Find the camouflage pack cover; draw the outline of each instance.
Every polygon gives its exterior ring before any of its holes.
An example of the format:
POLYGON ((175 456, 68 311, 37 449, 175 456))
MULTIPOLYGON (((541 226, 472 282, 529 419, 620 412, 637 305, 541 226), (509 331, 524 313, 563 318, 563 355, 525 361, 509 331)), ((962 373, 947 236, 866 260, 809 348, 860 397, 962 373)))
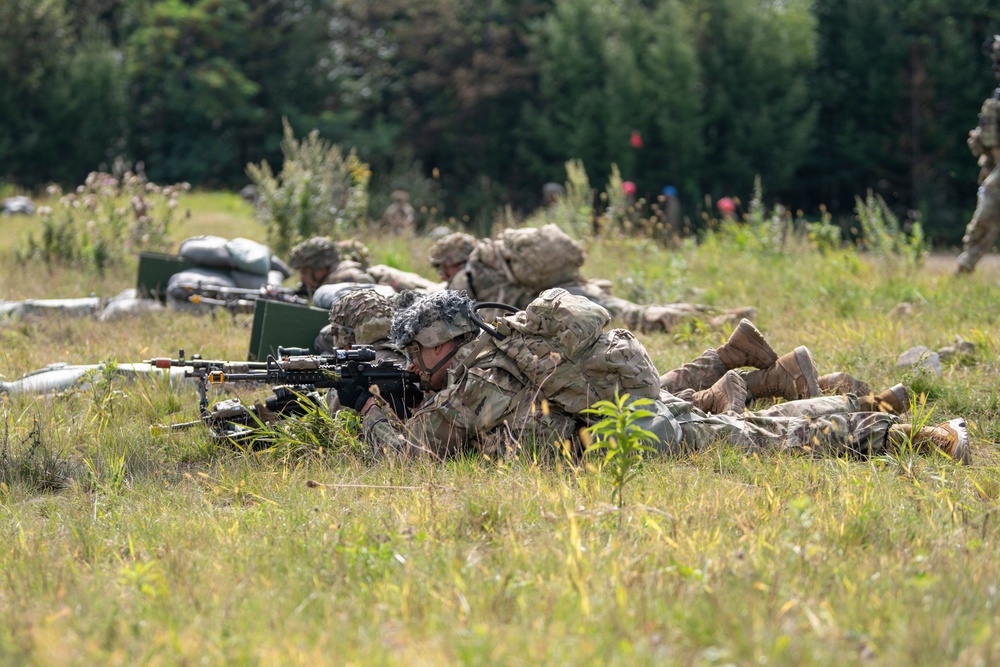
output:
POLYGON ((583 297, 573 295, 561 288, 545 290, 521 312, 500 318, 496 330, 507 337, 500 341, 494 340, 495 347, 512 361, 527 378, 541 388, 541 392, 547 400, 572 414, 577 414, 599 400, 613 400, 616 391, 633 397, 656 398, 659 393, 659 376, 645 348, 629 331, 621 329, 603 330, 610 322, 610 316, 604 308, 583 297))
POLYGON ((582 244, 569 236, 554 224, 548 224, 538 228, 526 228, 506 229, 499 235, 500 251, 518 283, 539 291, 567 282, 580 280, 579 270, 585 259, 582 244))
POLYGON ((339 299, 330 309, 331 335, 336 346, 340 348, 347 348, 356 344, 370 344, 388 339, 390 327, 395 310, 392 300, 372 289, 359 289, 348 293, 339 299))
POLYGON ((339 254, 335 242, 325 237, 313 237, 299 243, 290 250, 288 265, 297 270, 312 268, 316 269, 336 265, 339 261, 339 254))
POLYGON ((506 303, 519 308, 524 308, 537 293, 519 284, 513 274, 501 250, 501 242, 496 239, 483 239, 477 244, 468 260, 466 270, 468 281, 477 301, 490 301, 506 303))
POLYGON ((499 301, 523 308, 542 290, 566 283, 582 281, 579 271, 585 258, 581 244, 568 236, 553 223, 539 228, 506 229, 496 238, 479 241, 468 261, 468 270, 477 299, 484 301, 499 301))
POLYGON ((433 266, 448 266, 463 263, 468 260, 477 244, 477 239, 470 234, 459 232, 455 232, 446 235, 430 246, 428 257, 429 263, 433 266))

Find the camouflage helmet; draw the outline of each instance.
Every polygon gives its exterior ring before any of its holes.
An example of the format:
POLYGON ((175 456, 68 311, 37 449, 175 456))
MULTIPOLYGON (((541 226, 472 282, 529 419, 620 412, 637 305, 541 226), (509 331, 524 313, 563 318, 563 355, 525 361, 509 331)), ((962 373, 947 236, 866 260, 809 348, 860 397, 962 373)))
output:
POLYGON ((353 261, 359 264, 363 269, 369 267, 370 255, 369 249, 361 242, 354 239, 347 239, 336 242, 336 246, 341 260, 346 260, 353 261))
POLYGON ((452 290, 444 290, 421 298, 407 308, 397 311, 393 319, 390 331, 390 341, 396 347, 401 349, 415 342, 425 347, 435 347, 449 341, 477 331, 479 326, 471 319, 473 302, 466 293, 452 290))
POLYGON ((339 254, 335 242, 326 237, 314 237, 299 243, 291 249, 289 256, 289 265, 296 270, 315 269, 334 266, 339 262, 339 254))
POLYGON ((394 190, 391 194, 392 201, 400 204, 404 204, 409 202, 409 196, 407 192, 403 190, 394 190))
POLYGON ((432 266, 447 266, 464 263, 468 260, 477 242, 476 238, 466 233, 456 232, 447 235, 434 243, 429 250, 429 261, 432 266))
POLYGON ((372 289, 360 289, 350 291, 335 302, 330 310, 331 334, 336 347, 346 349, 356 344, 372 344, 387 339, 395 310, 392 300, 372 289))

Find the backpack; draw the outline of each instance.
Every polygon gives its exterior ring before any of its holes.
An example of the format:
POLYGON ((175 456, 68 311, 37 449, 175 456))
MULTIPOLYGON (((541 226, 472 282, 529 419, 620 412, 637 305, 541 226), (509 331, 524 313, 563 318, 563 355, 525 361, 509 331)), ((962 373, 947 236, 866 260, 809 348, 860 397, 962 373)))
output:
POLYGON ((630 331, 622 329, 603 330, 610 323, 610 316, 604 308, 583 297, 573 295, 561 288, 547 289, 529 304, 525 310, 500 318, 496 326, 497 332, 505 336, 502 340, 492 339, 493 345, 521 371, 532 383, 541 388, 541 395, 567 413, 575 415, 600 400, 613 400, 616 392, 634 397, 657 399, 660 390, 659 376, 645 348, 630 331))
POLYGON ((496 239, 485 239, 479 242, 468 259, 467 268, 477 300, 498 301, 521 307, 541 291, 564 283, 581 281, 579 270, 585 259, 582 245, 552 223, 538 228, 505 229, 496 239))

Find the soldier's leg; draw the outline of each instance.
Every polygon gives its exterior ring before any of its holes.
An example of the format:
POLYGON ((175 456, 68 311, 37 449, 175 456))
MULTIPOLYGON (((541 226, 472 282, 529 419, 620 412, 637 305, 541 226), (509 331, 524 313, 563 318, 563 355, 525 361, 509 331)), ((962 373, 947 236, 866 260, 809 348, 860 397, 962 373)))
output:
POLYGON ((660 376, 660 386, 671 393, 689 400, 693 392, 710 388, 729 370, 747 367, 765 369, 774 365, 778 357, 759 330, 748 320, 742 319, 724 344, 717 348, 706 350, 702 355, 687 363, 660 376))
POLYGON ((958 272, 971 272, 980 259, 989 251, 1000 233, 1000 163, 990 173, 980 186, 977 197, 977 207, 967 227, 963 242, 963 251, 958 259, 958 272))
POLYGON ((668 333, 683 323, 692 321, 704 319, 714 311, 710 307, 683 303, 648 306, 637 306, 637 323, 638 330, 642 332, 652 332, 657 331, 668 333))
POLYGON ((819 417, 834 414, 854 412, 882 412, 897 415, 905 414, 909 409, 909 394, 903 385, 898 384, 876 395, 871 393, 861 396, 849 393, 831 396, 823 396, 779 403, 754 414, 767 417, 819 417))
POLYGON ((888 439, 889 430, 898 420, 895 416, 884 413, 862 412, 858 413, 835 414, 816 418, 805 417, 763 416, 751 413, 743 416, 720 414, 681 422, 683 448, 687 451, 698 450, 717 442, 724 442, 748 451, 771 451, 805 453, 833 456, 848 454, 870 456, 886 453, 892 445, 888 439))
POLYGON ((660 376, 660 384, 661 388, 683 398, 690 398, 684 393, 691 393, 709 388, 723 376, 728 369, 715 349, 708 349, 696 358, 660 376))

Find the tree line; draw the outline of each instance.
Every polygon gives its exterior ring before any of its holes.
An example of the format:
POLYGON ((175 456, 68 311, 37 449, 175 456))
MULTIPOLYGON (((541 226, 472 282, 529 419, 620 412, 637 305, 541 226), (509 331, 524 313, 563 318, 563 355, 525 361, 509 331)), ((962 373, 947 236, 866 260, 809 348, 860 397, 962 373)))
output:
POLYGON ((246 164, 281 161, 282 118, 301 136, 316 128, 324 139, 355 150, 372 168, 372 207, 386 203, 391 189, 407 189, 417 207, 448 212, 471 221, 488 219, 500 205, 524 210, 538 205, 543 182, 565 180, 565 161, 581 159, 593 184, 603 184, 614 163, 648 200, 672 184, 691 218, 725 195, 747 198, 759 174, 767 197, 808 213, 822 205, 837 217, 849 217, 856 197, 872 189, 905 215, 919 219, 933 240, 956 243, 975 202, 976 166, 964 142, 982 103, 996 84, 981 44, 1000 28, 1000 6, 973 0, 480 0, 0 0, 0 180, 30 189, 53 181, 73 186, 94 169, 120 160, 143 165, 150 180, 237 188, 247 183, 246 164))

